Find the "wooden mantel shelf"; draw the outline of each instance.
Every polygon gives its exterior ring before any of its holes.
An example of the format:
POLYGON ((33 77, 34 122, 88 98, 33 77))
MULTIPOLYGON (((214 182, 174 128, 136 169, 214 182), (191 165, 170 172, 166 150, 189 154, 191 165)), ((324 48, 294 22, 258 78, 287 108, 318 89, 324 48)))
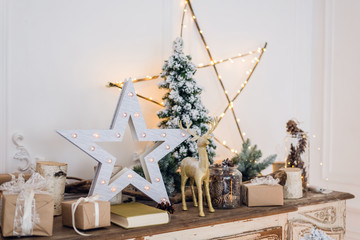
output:
MULTIPOLYGON (((202 227, 237 221, 281 214, 295 212, 301 207, 345 200, 355 198, 352 194, 340 192, 333 192, 329 194, 322 194, 309 192, 306 197, 295 200, 285 200, 284 206, 264 207, 249 207, 243 206, 236 209, 216 209, 215 213, 210 213, 205 210, 206 217, 199 217, 197 209, 189 201, 188 205, 189 211, 181 211, 181 204, 175 204, 175 214, 171 215, 171 220, 169 224, 149 227, 145 227, 127 230, 117 226, 113 225, 111 227, 100 229, 87 231, 87 233, 94 234, 90 237, 83 237, 75 233, 75 232, 72 228, 64 227, 61 222, 62 221, 61 216, 54 218, 54 231, 52 237, 42 237, 38 239, 51 239, 55 240, 66 239, 127 239, 132 238, 139 239, 143 239, 143 236, 150 236, 164 233, 173 232, 202 227)), ((21 238, 24 239, 35 239, 33 238, 21 238)))

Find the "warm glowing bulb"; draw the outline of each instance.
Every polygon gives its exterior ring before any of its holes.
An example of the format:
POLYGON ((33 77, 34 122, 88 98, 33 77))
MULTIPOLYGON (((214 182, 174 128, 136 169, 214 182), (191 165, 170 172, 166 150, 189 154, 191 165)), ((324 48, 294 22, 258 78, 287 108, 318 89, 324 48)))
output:
POLYGON ((170 149, 170 146, 168 145, 167 144, 165 148, 167 149, 165 150, 168 150, 170 149))
POLYGON ((142 133, 142 137, 145 138, 146 137, 146 133, 142 133))
POLYGON ((121 136, 120 132, 119 134, 118 132, 116 135, 116 138, 120 138, 121 136))
POLYGON ((266 51, 268 50, 265 48, 263 48, 264 53, 266 51))
POLYGON ((218 61, 221 63, 224 61, 222 59, 218 61))
POLYGON ((236 151, 234 149, 230 149, 232 150, 230 151, 234 153, 236 151))
POLYGON ((243 59, 242 58, 242 62, 245 62, 247 60, 243 59))
POLYGON ((166 137, 166 133, 162 133, 161 135, 162 137, 166 137))
POLYGON ((107 181, 103 180, 99 183, 103 185, 107 183, 105 182, 107 181))
POLYGON ((187 9, 184 9, 184 12, 187 12, 187 9))
POLYGON ((112 192, 116 192, 117 188, 116 187, 112 187, 111 190, 112 192))
POLYGON ((319 152, 321 149, 319 146, 318 148, 319 152))
POLYGON ((77 138, 79 136, 75 133, 73 133, 72 136, 73 138, 77 138))
POLYGON ((328 181, 330 179, 326 178, 325 180, 328 181))
POLYGON ((241 119, 237 118, 237 122, 240 122, 240 120, 241 119))
MULTIPOLYGON (((238 93, 242 92, 241 91, 240 88, 237 92, 238 93)), ((243 85, 242 84, 242 86, 243 86, 243 85)))
POLYGON ((235 149, 235 153, 238 153, 237 149, 236 151, 235 149))
POLYGON ((202 30, 199 31, 202 35, 203 31, 202 30))
POLYGON ((243 132, 243 136, 246 136, 246 134, 247 133, 243 132))
POLYGON ((201 63, 197 66, 200 67, 205 66, 203 65, 205 64, 201 63))
POLYGON ((206 48, 209 49, 209 47, 210 46, 206 45, 206 48))
POLYGON ((193 15, 193 19, 196 19, 195 15, 194 17, 193 15))
POLYGON ((227 90, 223 91, 226 93, 224 94, 228 94, 228 91, 227 90))
POLYGON ((182 137, 185 137, 186 135, 183 131, 181 134, 182 137))
POLYGON ((150 187, 149 186, 145 186, 144 189, 148 191, 149 189, 150 191, 150 187))
POLYGON ((242 83, 241 88, 244 88, 245 85, 243 84, 242 83))
POLYGON ((93 136, 95 138, 99 138, 99 134, 98 133, 94 133, 93 136))
POLYGON ((126 118, 127 117, 127 113, 123 113, 123 117, 126 118))
POLYGON ((221 75, 218 75, 218 78, 221 79, 222 78, 221 75))
POLYGON ((313 138, 316 138, 316 135, 314 133, 313 138))
POLYGON ((211 64, 214 65, 214 61, 211 61, 211 64))
POLYGON ((150 158, 149 161, 150 162, 154 162, 154 158, 150 158))
POLYGON ((108 159, 107 161, 110 165, 112 163, 112 159, 108 159))
POLYGON ((140 114, 136 112, 134 115, 137 119, 138 118, 140 117, 140 114))
POLYGON ((156 183, 157 182, 160 182, 160 178, 155 178, 156 183))
POLYGON ((132 174, 128 174, 127 176, 130 180, 131 178, 132 180, 133 176, 132 174))
POLYGON ((226 145, 226 141, 223 141, 223 144, 226 145))
POLYGON ((240 57, 243 55, 240 53, 237 55, 240 57))
POLYGON ((324 165, 322 164, 324 163, 320 162, 320 166, 324 165))
POLYGON ((90 150, 93 151, 95 150, 95 147, 93 146, 91 146, 90 150))
POLYGON ((222 113, 220 116, 221 118, 224 117, 225 113, 222 113))
POLYGON ((254 52, 250 51, 249 50, 249 54, 252 54, 254 52))
POLYGON ((148 99, 153 100, 153 98, 151 97, 148 99))
POLYGON ((129 92, 128 95, 129 97, 133 97, 134 96, 133 92, 129 92))
POLYGON ((247 79, 244 83, 245 84, 249 83, 248 82, 247 79))
POLYGON ((248 71, 246 71, 246 74, 249 75, 251 73, 248 71))
POLYGON ((166 202, 166 199, 164 198, 162 198, 162 202, 166 202))
POLYGON ((229 60, 231 63, 235 63, 234 62, 230 57, 229 60))

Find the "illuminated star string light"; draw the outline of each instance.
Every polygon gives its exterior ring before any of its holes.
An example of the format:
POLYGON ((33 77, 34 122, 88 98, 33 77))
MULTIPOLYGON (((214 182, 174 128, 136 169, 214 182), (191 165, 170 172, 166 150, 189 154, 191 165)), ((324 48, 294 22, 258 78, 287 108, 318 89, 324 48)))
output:
MULTIPOLYGON (((240 53, 235 56, 229 58, 216 60, 214 59, 206 42, 203 32, 200 27, 192 6, 190 1, 185 1, 185 4, 182 17, 181 24, 181 29, 180 36, 182 36, 183 29, 185 28, 184 21, 185 15, 188 11, 187 8, 189 8, 191 15, 202 41, 209 58, 209 62, 206 64, 199 63, 197 66, 198 69, 212 67, 214 70, 228 104, 224 109, 224 110, 219 116, 219 122, 222 120, 229 109, 231 110, 234 120, 240 136, 243 142, 245 141, 244 137, 247 133, 242 132, 239 124, 240 120, 237 116, 233 108, 234 102, 239 96, 243 90, 247 85, 251 77, 262 57, 264 52, 266 51, 267 43, 265 43, 263 47, 258 47, 256 50, 245 53, 240 53), (251 61, 251 63, 254 63, 254 66, 245 72, 247 76, 246 80, 242 83, 236 94, 232 99, 228 96, 228 92, 225 88, 222 78, 217 68, 217 65, 227 62, 234 63, 234 60, 242 59, 242 62, 246 62, 245 58, 252 55, 256 55, 251 61)), ((160 74, 154 76, 148 75, 146 77, 138 78, 134 78, 133 83, 154 80, 159 78, 160 74)), ((163 107, 164 106, 163 102, 160 102, 152 99, 151 97, 147 97, 139 94, 136 94, 138 97, 163 107)), ((229 150, 233 153, 239 152, 226 144, 226 141, 222 141, 214 136, 215 141, 229 150)), ((123 82, 109 82, 108 87, 118 87, 122 90, 123 82)))

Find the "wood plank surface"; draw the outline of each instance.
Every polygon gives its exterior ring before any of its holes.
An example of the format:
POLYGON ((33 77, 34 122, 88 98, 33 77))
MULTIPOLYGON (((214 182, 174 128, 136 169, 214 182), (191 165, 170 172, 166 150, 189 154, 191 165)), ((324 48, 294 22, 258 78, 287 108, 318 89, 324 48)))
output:
MULTIPOLYGON (((298 207, 337 201, 350 199, 354 198, 354 195, 348 193, 338 192, 334 192, 327 194, 313 193, 309 192, 303 198, 295 200, 285 200, 284 206, 264 207, 250 207, 242 206, 236 209, 216 209, 215 213, 209 213, 205 207, 204 211, 206 215, 205 217, 199 217, 197 208, 193 207, 191 202, 188 202, 188 211, 181 211, 181 204, 175 204, 175 213, 171 216, 171 220, 169 224, 148 227, 144 227, 133 229, 126 229, 113 225, 107 228, 86 231, 86 233, 94 234, 89 237, 83 237, 75 233, 72 228, 64 227, 61 222, 62 221, 61 216, 55 217, 54 222, 54 232, 52 237, 41 237, 41 239, 51 239, 55 240, 66 239, 126 239, 130 238, 141 239, 145 236, 149 236, 168 232, 179 231, 187 229, 213 225, 230 222, 273 215, 297 211, 298 207)), ((153 201, 148 205, 156 205, 153 201)), ((21 238, 24 239, 34 239, 32 238, 21 238)))

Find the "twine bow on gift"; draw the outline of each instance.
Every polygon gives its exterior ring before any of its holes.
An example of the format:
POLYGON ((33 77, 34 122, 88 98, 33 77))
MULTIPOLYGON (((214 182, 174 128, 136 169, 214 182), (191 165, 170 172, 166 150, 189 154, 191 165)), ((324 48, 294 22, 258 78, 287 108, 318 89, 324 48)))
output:
POLYGON ((250 185, 278 185, 279 183, 279 179, 275 179, 271 176, 266 176, 268 177, 258 177, 254 179, 251 179, 251 183, 247 184, 250 185))
POLYGON ((21 173, 17 179, 13 176, 11 181, 5 183, 0 186, 0 190, 4 192, 4 194, 18 194, 16 202, 14 221, 13 228, 13 236, 27 236, 32 235, 34 226, 35 224, 40 222, 40 219, 36 211, 34 195, 40 193, 44 194, 48 193, 43 191, 46 187, 46 181, 41 175, 37 173, 33 173, 31 177, 25 182, 25 181, 21 173))
POLYGON ((99 198, 99 194, 98 196, 97 194, 92 196, 84 198, 83 197, 79 198, 76 202, 72 203, 72 223, 74 231, 80 235, 85 236, 91 236, 91 234, 88 234, 80 232, 76 227, 75 220, 75 213, 78 206, 80 204, 84 202, 85 203, 87 202, 94 203, 95 221, 95 227, 96 229, 99 225, 99 205, 97 201, 99 198))

